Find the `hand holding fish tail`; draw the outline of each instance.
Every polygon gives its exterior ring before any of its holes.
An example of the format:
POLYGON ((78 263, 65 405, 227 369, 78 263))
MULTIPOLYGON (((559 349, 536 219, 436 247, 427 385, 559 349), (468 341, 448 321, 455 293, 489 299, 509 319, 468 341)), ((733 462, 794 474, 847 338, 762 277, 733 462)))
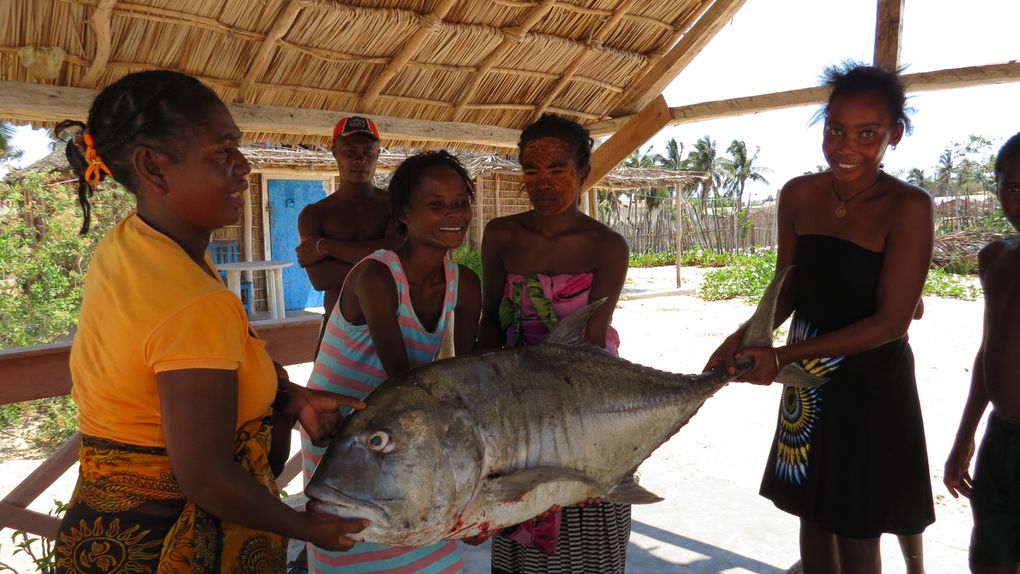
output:
POLYGON ((342 420, 340 409, 345 407, 356 410, 365 408, 365 403, 352 397, 320 390, 309 389, 290 382, 286 389, 289 399, 285 408, 285 413, 297 419, 308 434, 313 443, 320 447, 328 444, 329 439, 342 420))
POLYGON ((300 518, 303 523, 298 538, 310 542, 318 547, 332 551, 348 551, 356 544, 348 535, 362 531, 369 525, 369 521, 361 518, 343 518, 330 514, 315 512, 304 511, 299 513, 300 518))
POLYGON ((748 347, 735 354, 735 359, 740 360, 751 358, 754 362, 754 366, 748 371, 738 377, 738 381, 761 385, 769 385, 775 380, 781 367, 781 362, 778 349, 774 347, 748 347))
POLYGON ((735 356, 744 337, 745 328, 743 326, 727 337, 711 355, 703 370, 705 372, 718 368, 725 368, 729 374, 734 375, 737 373, 738 369, 735 356))

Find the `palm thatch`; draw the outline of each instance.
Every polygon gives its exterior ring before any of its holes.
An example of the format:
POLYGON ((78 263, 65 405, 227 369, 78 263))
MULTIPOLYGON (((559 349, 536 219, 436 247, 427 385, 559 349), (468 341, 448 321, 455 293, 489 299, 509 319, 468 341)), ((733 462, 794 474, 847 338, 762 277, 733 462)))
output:
MULTIPOLYGON (((99 89, 129 72, 160 68, 175 69, 201 78, 227 102, 465 123, 519 129, 545 111, 568 115, 586 124, 603 119, 635 95, 627 93, 714 4, 739 6, 743 0, 362 0, 344 3, 334 0, 179 0, 2 0, 0 6, 0 79, 99 89)), ((258 132, 245 134, 249 140, 296 144, 324 144, 322 136, 258 132)), ((385 146, 422 147, 426 142, 384 140, 385 146)))

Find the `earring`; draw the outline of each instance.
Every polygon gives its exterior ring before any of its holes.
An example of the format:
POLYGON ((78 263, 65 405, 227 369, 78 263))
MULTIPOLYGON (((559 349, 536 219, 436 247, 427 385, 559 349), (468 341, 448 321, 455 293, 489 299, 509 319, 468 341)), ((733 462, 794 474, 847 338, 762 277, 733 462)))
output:
POLYGON ((897 144, 894 144, 890 147, 894 150, 895 150, 897 146, 895 145, 897 144))

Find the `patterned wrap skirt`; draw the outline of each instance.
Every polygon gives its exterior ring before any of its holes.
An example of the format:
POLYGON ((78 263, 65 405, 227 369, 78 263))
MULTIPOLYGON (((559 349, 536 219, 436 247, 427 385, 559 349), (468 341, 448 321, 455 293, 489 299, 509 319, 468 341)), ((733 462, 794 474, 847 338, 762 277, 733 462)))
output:
MULTIPOLYGON (((79 475, 72 498, 62 519, 55 547, 56 572, 61 573, 237 573, 281 573, 285 572, 287 540, 275 534, 253 530, 219 520, 186 498, 181 491, 164 448, 132 445, 84 435, 81 448, 79 475)), ((266 418, 247 422, 237 433, 234 446, 234 459, 269 491, 278 494, 268 458, 272 427, 266 418)))

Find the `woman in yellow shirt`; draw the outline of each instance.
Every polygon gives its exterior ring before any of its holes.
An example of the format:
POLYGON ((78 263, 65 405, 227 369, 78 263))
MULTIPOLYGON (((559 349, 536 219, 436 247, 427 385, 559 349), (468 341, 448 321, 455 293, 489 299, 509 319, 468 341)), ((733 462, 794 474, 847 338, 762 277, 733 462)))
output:
POLYGON ((72 395, 78 405, 82 441, 79 478, 56 544, 57 568, 62 572, 223 571, 285 571, 287 537, 300 538, 338 551, 354 545, 346 535, 364 528, 363 521, 293 510, 279 499, 269 461, 287 453, 271 452, 273 420, 288 437, 295 418, 318 440, 326 439, 338 421, 340 406, 364 406, 346 397, 308 390, 289 382, 251 330, 240 301, 224 287, 205 250, 213 230, 237 221, 251 166, 237 148, 241 134, 221 100, 196 79, 169 70, 130 74, 101 91, 92 105, 87 124, 66 121, 57 128, 76 132, 67 147, 68 160, 79 175, 79 198, 85 214, 84 232, 89 226, 89 195, 102 178, 110 175, 136 196, 137 209, 101 240, 87 275, 80 319, 71 353, 72 395))

